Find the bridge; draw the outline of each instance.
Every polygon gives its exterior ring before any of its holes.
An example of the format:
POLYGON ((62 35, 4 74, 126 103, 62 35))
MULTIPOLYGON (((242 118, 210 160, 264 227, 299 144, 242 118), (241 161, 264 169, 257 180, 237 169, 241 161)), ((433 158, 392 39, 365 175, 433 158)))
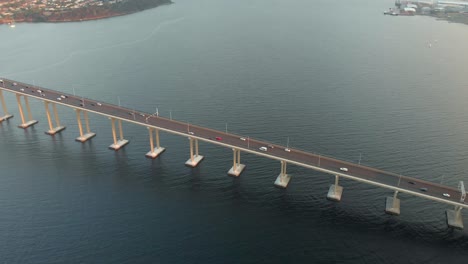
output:
POLYGON ((226 174, 238 178, 246 166, 240 162, 240 152, 246 152, 280 161, 281 168, 274 184, 281 188, 286 188, 291 178, 287 173, 287 165, 292 164, 328 174, 334 175, 335 181, 330 185, 327 195, 327 199, 338 202, 342 199, 343 187, 338 184, 341 177, 392 190, 394 195, 386 198, 385 212, 392 215, 400 215, 400 200, 397 193, 404 193, 447 204, 454 207, 446 210, 447 223, 449 227, 463 229, 463 222, 461 210, 468 207, 465 201, 466 194, 464 184, 460 182, 458 188, 443 185, 415 178, 400 175, 318 154, 311 153, 243 136, 211 129, 162 117, 157 113, 151 114, 99 101, 65 93, 58 91, 3 78, 0 82, 0 100, 4 113, 0 118, 0 122, 6 121, 13 117, 8 111, 4 98, 3 91, 15 94, 21 121, 18 127, 25 129, 38 123, 33 117, 29 104, 29 98, 43 101, 49 129, 44 133, 51 135, 62 132, 65 128, 60 122, 56 104, 68 107, 75 111, 80 135, 75 140, 83 143, 93 138, 96 134, 91 132, 88 113, 96 114, 108 117, 111 121, 112 143, 109 148, 117 151, 130 142, 123 137, 122 122, 127 122, 146 127, 149 132, 149 150, 145 157, 154 159, 163 153, 165 148, 160 145, 159 131, 175 134, 189 139, 190 150, 189 158, 184 165, 195 168, 204 158, 199 152, 199 140, 231 149, 233 153, 233 165, 226 174))

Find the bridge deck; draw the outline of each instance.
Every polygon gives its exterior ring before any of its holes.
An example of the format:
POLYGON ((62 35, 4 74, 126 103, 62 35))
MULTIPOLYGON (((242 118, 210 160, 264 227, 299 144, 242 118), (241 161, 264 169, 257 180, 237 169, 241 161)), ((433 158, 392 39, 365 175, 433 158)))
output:
POLYGON ((285 151, 285 147, 267 142, 245 137, 245 141, 237 135, 177 121, 98 101, 68 94, 53 90, 5 79, 3 79, 3 83, 0 83, 0 89, 18 94, 36 98, 40 100, 47 101, 70 107, 75 109, 79 109, 105 116, 119 119, 147 127, 153 127, 174 134, 196 138, 200 140, 230 148, 236 148, 246 152, 278 160, 283 160, 289 163, 335 175, 402 192, 448 204, 468 208, 468 205, 461 201, 461 192, 456 188, 396 174, 328 157, 302 151, 291 148, 289 152, 285 151), (44 97, 40 95, 36 90, 43 90, 44 97), (268 151, 261 151, 260 147, 266 147, 268 151), (68 98, 56 99, 65 94, 68 98), (339 170, 345 166, 347 171, 339 170), (427 191, 421 191, 421 188, 427 188, 427 191), (216 140, 219 136, 222 140, 216 140), (443 196, 449 194, 450 197, 443 196))

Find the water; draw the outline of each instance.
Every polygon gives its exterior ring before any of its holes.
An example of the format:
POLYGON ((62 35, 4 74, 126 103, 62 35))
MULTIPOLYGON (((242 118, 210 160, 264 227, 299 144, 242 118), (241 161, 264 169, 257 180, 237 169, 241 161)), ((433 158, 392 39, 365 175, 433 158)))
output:
MULTIPOLYGON (((361 163, 410 176, 454 186, 461 180, 468 181, 465 169, 468 156, 468 128, 466 62, 467 26, 438 21, 428 17, 388 17, 381 14, 393 1, 278 1, 178 0, 175 4, 121 17, 82 23, 50 24, 20 24, 14 29, 0 26, 1 76, 104 101, 153 113, 157 109, 161 115, 191 123, 228 131, 285 145, 289 136, 290 146, 355 162, 362 156, 361 163)), ((346 180, 340 181, 345 191, 341 203, 333 203, 324 199, 332 176, 288 165, 292 179, 286 191, 274 188, 273 183, 280 170, 280 163, 243 153, 240 160, 248 166, 239 179, 226 176, 232 162, 232 151, 203 143, 199 147, 206 158, 196 170, 183 166, 189 155, 186 139, 162 133, 160 142, 168 149, 157 161, 144 158, 149 147, 146 128, 124 123, 124 135, 132 142, 119 152, 107 150, 112 141, 109 119, 91 115, 91 128, 98 136, 84 145, 73 141, 78 131, 73 110, 59 107, 61 120, 68 129, 53 138, 42 133, 48 128, 43 104, 32 99, 33 114, 40 124, 25 131, 17 128, 19 117, 14 96, 7 94, 7 106, 16 118, 0 125, 0 228, 2 235, 0 246, 0 263, 399 263, 465 263, 468 238, 466 231, 454 231, 446 227, 444 211, 448 206, 401 194, 401 216, 394 217, 383 214, 385 197, 392 194, 386 190, 346 180)))

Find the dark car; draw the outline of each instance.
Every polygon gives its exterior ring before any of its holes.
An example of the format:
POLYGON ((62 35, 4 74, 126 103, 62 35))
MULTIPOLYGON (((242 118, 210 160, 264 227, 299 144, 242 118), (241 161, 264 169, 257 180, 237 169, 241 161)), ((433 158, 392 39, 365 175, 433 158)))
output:
POLYGON ((428 190, 428 189, 424 187, 419 189, 422 191, 425 192, 429 191, 428 190))

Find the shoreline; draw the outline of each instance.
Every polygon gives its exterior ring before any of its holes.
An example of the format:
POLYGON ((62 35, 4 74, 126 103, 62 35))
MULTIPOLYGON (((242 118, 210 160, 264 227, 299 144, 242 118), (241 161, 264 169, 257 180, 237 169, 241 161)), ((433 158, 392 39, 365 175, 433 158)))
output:
POLYGON ((45 19, 44 18, 35 21, 35 19, 31 17, 27 17, 19 19, 0 19, 0 25, 12 25, 22 23, 60 23, 81 22, 104 19, 121 16, 128 15, 155 8, 166 5, 175 3, 169 0, 167 2, 159 3, 155 5, 151 5, 144 8, 140 10, 133 10, 126 12, 118 12, 111 9, 98 9, 101 14, 97 14, 91 15, 92 14, 87 14, 77 17, 83 13, 79 12, 85 12, 89 10, 75 10, 71 12, 56 14, 50 16, 45 19))

